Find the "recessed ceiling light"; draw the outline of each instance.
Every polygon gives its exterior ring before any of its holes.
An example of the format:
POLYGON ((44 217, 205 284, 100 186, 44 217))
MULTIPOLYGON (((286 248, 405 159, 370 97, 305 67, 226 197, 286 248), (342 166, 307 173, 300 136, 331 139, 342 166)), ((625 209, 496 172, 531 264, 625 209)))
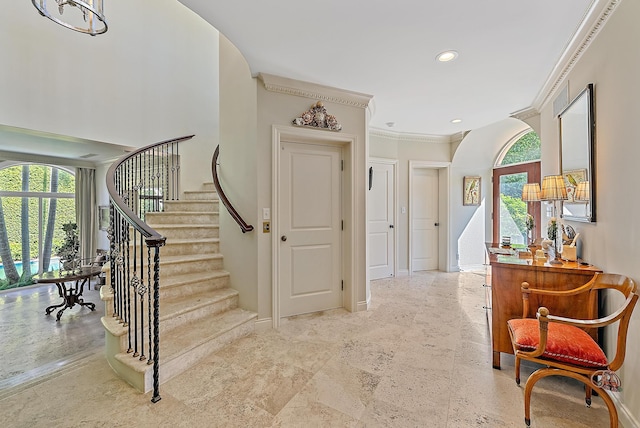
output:
POLYGON ((462 119, 456 118, 457 119, 452 119, 450 122, 454 124, 457 124, 462 122, 462 119))
POLYGON ((445 51, 440 53, 436 56, 436 60, 440 62, 449 62, 456 59, 458 56, 458 52, 454 50, 448 50, 450 51, 445 51))

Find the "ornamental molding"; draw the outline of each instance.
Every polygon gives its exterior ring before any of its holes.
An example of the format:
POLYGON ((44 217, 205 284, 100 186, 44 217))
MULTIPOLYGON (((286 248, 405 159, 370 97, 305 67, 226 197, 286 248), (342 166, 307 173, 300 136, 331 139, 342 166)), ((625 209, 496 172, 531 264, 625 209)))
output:
POLYGON ((514 112, 510 115, 510 117, 518 119, 522 121, 525 121, 540 114, 539 111, 532 107, 531 107, 524 109, 514 112))
POLYGON ((565 49, 560 59, 556 65, 534 101, 533 105, 537 111, 541 111, 546 104, 553 98, 566 79, 568 75, 578 61, 589 47, 622 0, 594 0, 592 6, 586 14, 576 32, 574 36, 565 49))
POLYGON ((322 85, 282 77, 259 72, 258 78, 263 82, 265 89, 271 92, 303 97, 331 103, 340 104, 352 107, 364 109, 368 107, 373 96, 365 94, 322 85))
POLYGON ((293 119, 292 124, 296 126, 301 126, 312 127, 334 131, 341 131, 343 126, 339 123, 334 115, 329 114, 321 101, 318 101, 311 105, 310 109, 302 113, 300 116, 293 119))
POLYGON ((422 134, 408 133, 391 131, 378 128, 369 128, 369 135, 371 136, 388 139, 393 139, 399 142, 415 142, 420 143, 443 144, 450 144, 452 140, 451 136, 447 136, 422 134))

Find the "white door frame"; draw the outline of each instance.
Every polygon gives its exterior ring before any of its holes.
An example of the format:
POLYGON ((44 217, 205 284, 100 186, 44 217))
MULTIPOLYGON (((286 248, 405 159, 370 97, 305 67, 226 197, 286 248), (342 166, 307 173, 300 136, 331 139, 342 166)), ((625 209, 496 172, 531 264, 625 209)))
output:
MULTIPOLYGON (((393 168, 394 188, 393 205, 393 220, 394 230, 393 249, 394 277, 398 277, 398 238, 399 232, 398 215, 397 211, 398 207, 398 193, 399 189, 398 164, 398 160, 383 158, 370 157, 369 160, 369 164, 375 163, 380 164, 391 165, 393 168)), ((367 254, 367 268, 369 268, 369 257, 367 254)))
POLYGON ((357 297, 357 285, 366 278, 358 278, 357 259, 358 250, 357 239, 357 230, 365 219, 365 215, 358 221, 356 198, 357 193, 356 184, 356 174, 357 168, 356 161, 358 157, 356 141, 357 137, 351 134, 330 132, 321 130, 290 126, 272 125, 272 132, 272 231, 272 320, 274 329, 278 328, 280 321, 280 283, 279 279, 280 245, 279 217, 280 195, 280 169, 281 155, 280 144, 287 141, 305 144, 313 144, 330 145, 342 147, 344 164, 342 184, 342 217, 344 221, 344 227, 342 235, 342 277, 344 282, 343 299, 343 307, 352 312, 359 309, 357 297))
POLYGON ((416 169, 434 169, 438 171, 439 187, 438 192, 439 212, 438 251, 438 270, 443 271, 448 271, 449 262, 450 224, 449 204, 450 196, 450 162, 436 162, 409 160, 409 182, 408 197, 409 201, 408 220, 408 265, 409 275, 413 274, 412 259, 412 247, 413 225, 411 220, 412 216, 412 204, 411 197, 413 189, 413 171, 416 169))

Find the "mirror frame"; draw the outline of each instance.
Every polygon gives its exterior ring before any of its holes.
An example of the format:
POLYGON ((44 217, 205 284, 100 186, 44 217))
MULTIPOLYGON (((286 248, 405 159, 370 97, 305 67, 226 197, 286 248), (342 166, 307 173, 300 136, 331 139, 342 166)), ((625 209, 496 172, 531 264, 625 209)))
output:
POLYGON ((560 168, 562 176, 566 178, 565 171, 565 165, 571 165, 567 170, 572 170, 576 169, 576 165, 567 160, 576 158, 576 156, 572 156, 574 150, 584 150, 579 156, 583 158, 587 159, 587 164, 577 166, 581 169, 586 169, 585 180, 589 182, 589 187, 590 199, 587 203, 563 201, 561 213, 563 213, 562 217, 568 220, 584 222, 596 222, 596 182, 595 159, 595 126, 594 103, 594 85, 590 83, 587 87, 578 94, 558 115, 559 122, 560 142, 560 168), (586 141, 579 141, 569 146, 568 141, 579 139, 571 134, 571 128, 567 127, 563 127, 563 119, 567 120, 568 115, 574 113, 577 109, 586 107, 586 119, 584 125, 585 128, 578 131, 581 136, 586 131, 587 136, 586 141), (573 206, 585 205, 585 215, 564 215, 564 205, 573 206))

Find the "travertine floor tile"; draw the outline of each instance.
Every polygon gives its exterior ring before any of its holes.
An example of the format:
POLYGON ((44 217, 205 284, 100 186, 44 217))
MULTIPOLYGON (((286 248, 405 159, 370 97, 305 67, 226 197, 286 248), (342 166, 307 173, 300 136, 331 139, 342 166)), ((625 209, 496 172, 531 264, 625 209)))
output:
MULTIPOLYGON (((14 427, 243 427, 404 427, 465 428, 473 426, 490 428, 524 426, 523 386, 515 385, 512 355, 501 355, 502 370, 492 370, 489 336, 484 305, 483 274, 426 272, 407 277, 379 280, 371 283, 372 305, 368 312, 352 313, 340 309, 282 319, 280 330, 256 333, 235 342, 207 358, 184 374, 161 385, 162 401, 150 404, 150 394, 139 394, 115 375, 102 355, 92 352, 93 336, 68 346, 74 352, 85 352, 78 361, 69 361, 62 370, 13 389, 0 390, 0 407, 3 411, 3 426, 14 427)), ((599 397, 593 397, 593 408, 585 408, 582 384, 561 378, 545 378, 535 386, 532 403, 532 427, 608 427, 608 411, 599 397)), ((11 333, 27 356, 32 346, 34 355, 24 359, 41 364, 56 364, 56 353, 46 362, 46 345, 56 346, 57 335, 41 334, 37 345, 27 339, 26 331, 39 323, 49 327, 38 303, 15 324, 6 320, 13 301, 4 294, 5 306, 0 301, 0 329, 11 325, 11 333)), ((94 314, 72 312, 58 328, 59 333, 82 324, 94 314)), ((524 362, 522 369, 523 384, 536 366, 524 362)), ((4 365, 4 374, 23 369, 4 365)), ((14 350, 12 345, 2 349, 8 355, 14 350)))

